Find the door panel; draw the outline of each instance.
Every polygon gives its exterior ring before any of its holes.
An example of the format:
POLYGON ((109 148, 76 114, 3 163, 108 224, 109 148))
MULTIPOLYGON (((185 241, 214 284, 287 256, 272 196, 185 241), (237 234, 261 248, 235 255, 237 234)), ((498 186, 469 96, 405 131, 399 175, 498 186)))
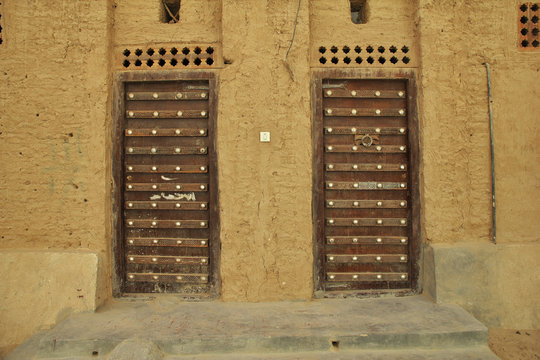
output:
POLYGON ((122 288, 125 293, 144 293, 165 292, 189 294, 208 294, 214 281, 213 264, 216 260, 210 250, 217 235, 217 191, 215 184, 214 123, 211 102, 215 101, 208 80, 182 80, 178 81, 142 81, 126 82, 124 86, 122 138, 123 142, 122 236, 123 242, 119 249, 123 254, 122 288))
POLYGON ((408 97, 407 80, 322 79, 317 98, 318 130, 317 153, 322 163, 316 165, 316 181, 322 194, 314 197, 318 201, 316 215, 319 264, 320 286, 322 290, 355 290, 406 289, 411 288, 412 253, 410 243, 412 235, 411 218, 411 192, 408 97))

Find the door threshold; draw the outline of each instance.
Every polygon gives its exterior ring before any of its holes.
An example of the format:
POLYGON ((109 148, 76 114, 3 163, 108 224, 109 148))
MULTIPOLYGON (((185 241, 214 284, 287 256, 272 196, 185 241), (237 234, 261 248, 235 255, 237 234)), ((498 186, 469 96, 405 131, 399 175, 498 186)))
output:
POLYGON ((171 293, 124 293, 114 299, 124 301, 142 301, 140 302, 148 301, 152 301, 156 299, 160 299, 167 298, 177 299, 183 301, 208 301, 215 300, 215 297, 213 297, 209 294, 199 294, 171 293))
POLYGON ((387 289, 360 290, 338 291, 340 290, 332 291, 316 291, 313 296, 315 299, 334 298, 363 298, 386 297, 398 297, 418 295, 419 294, 410 288, 406 288, 402 289, 387 289))

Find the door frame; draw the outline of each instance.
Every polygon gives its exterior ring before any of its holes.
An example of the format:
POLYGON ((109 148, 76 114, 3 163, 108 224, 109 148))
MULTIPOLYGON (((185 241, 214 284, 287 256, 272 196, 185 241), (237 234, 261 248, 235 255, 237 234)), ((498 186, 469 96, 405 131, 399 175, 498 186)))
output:
MULTIPOLYGON (((112 292, 114 297, 127 296, 136 296, 136 293, 123 293, 124 281, 123 274, 125 270, 125 249, 123 227, 123 191, 124 187, 123 168, 124 157, 123 152, 123 131, 125 96, 125 83, 132 82, 155 81, 207 80, 209 84, 209 109, 208 126, 213 136, 208 147, 208 154, 212 159, 208 165, 208 170, 212 175, 209 179, 209 186, 210 198, 213 203, 208 210, 213 226, 210 232, 209 242, 210 268, 211 279, 209 293, 202 295, 187 295, 171 293, 166 294, 193 299, 215 299, 219 298, 221 291, 220 260, 220 252, 221 246, 220 237, 219 197, 217 159, 217 133, 218 74, 213 71, 203 71, 199 70, 191 71, 155 71, 144 71, 118 72, 114 74, 111 112, 112 118, 112 124, 110 128, 111 144, 109 156, 112 161, 111 197, 111 261, 112 292)), ((156 296, 158 293, 149 293, 145 296, 156 296)))
POLYGON ((312 127, 312 159, 313 193, 312 208, 314 269, 313 267, 314 298, 321 298, 351 296, 375 296, 389 293, 399 295, 416 294, 421 292, 420 280, 421 242, 421 208, 420 171, 421 155, 419 149, 419 137, 417 91, 417 72, 413 69, 324 69, 326 70, 312 70, 311 85, 312 127), (411 288, 403 290, 398 289, 386 290, 324 291, 324 270, 322 261, 324 256, 324 205, 324 165, 323 138, 322 85, 323 79, 330 79, 389 80, 405 80, 407 89, 408 128, 409 156, 410 166, 409 170, 410 182, 411 239, 409 240, 411 262, 410 277, 411 288))

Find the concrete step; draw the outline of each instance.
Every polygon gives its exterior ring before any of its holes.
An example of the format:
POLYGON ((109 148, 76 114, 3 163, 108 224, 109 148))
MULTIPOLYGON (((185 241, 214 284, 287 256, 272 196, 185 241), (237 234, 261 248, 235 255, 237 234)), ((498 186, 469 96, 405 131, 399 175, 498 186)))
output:
MULTIPOLYGON (((74 360, 88 360, 92 359, 111 360, 115 359, 130 360, 497 360, 499 358, 493 354, 487 346, 476 346, 474 347, 447 349, 409 349, 387 350, 363 350, 336 352, 310 352, 288 353, 243 354, 222 354, 183 356, 170 356, 160 353, 150 356, 146 353, 140 353, 134 356, 125 356, 126 354, 120 357, 106 356, 91 356, 75 357, 71 356, 59 358, 49 358, 47 359, 74 360)), ((27 357, 23 359, 31 359, 27 357)))
MULTIPOLYGON (((142 359, 162 359, 176 359, 217 358, 218 354, 224 359, 257 356, 294 359, 300 353, 307 353, 315 359, 340 356, 358 359, 358 352, 379 354, 383 350, 398 356, 413 352, 427 352, 442 351, 438 357, 450 351, 470 352, 475 356, 486 349, 488 333, 486 328, 461 308, 449 305, 437 305, 421 296, 361 299, 328 299, 305 302, 248 303, 201 302, 195 303, 179 302, 173 297, 157 297, 152 301, 130 300, 116 300, 95 313, 80 314, 72 316, 51 330, 37 336, 20 347, 26 350, 24 359, 97 358, 123 359, 138 358, 138 354, 146 354, 142 359)), ((18 359, 17 350, 6 359, 18 359)), ((470 357, 474 359, 491 357, 470 357)))
POLYGON ((267 360, 369 360, 496 360, 499 358, 493 354, 487 346, 477 346, 473 347, 448 349, 412 349, 382 350, 369 350, 318 352, 260 354, 250 354, 238 355, 240 354, 187 356, 177 357, 165 357, 164 360, 267 360))

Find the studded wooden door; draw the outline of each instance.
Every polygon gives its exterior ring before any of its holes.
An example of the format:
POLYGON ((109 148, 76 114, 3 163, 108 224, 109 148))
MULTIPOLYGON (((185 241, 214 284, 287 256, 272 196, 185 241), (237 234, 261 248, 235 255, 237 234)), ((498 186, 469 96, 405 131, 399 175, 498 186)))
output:
POLYGON ((215 281, 217 243, 217 198, 216 161, 214 151, 214 115, 215 93, 208 79, 195 80, 165 81, 136 81, 124 82, 122 101, 123 106, 122 147, 123 158, 122 229, 121 259, 117 260, 122 265, 121 278, 123 292, 139 293, 169 292, 190 295, 207 295, 215 281))
POLYGON ((408 102, 409 98, 407 80, 322 79, 318 91, 318 123, 315 127, 316 131, 319 161, 315 170, 316 202, 316 217, 319 255, 318 284, 320 290, 361 290, 408 289, 412 288, 413 250, 411 243, 413 233, 411 225, 411 156, 408 102))

